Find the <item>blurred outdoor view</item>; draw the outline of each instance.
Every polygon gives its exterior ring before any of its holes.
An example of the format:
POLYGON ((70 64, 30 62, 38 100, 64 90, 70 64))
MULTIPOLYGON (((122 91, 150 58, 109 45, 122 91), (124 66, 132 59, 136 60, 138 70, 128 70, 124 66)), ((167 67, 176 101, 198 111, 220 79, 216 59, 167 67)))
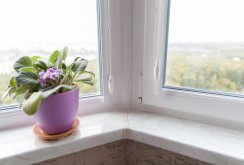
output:
POLYGON ((240 0, 171 0, 170 18, 168 42, 166 77, 165 86, 176 87, 190 88, 232 93, 239 94, 244 94, 244 22, 242 19, 244 15, 244 1, 240 0))
MULTIPOLYGON (((84 84, 80 84, 80 96, 88 94, 100 94, 99 71, 99 58, 97 24, 97 9, 96 0, 34 0, 0 0, 0 18, 1 22, 0 33, 0 95, 7 86, 10 75, 14 73, 12 67, 15 61, 20 57, 25 55, 30 56, 39 55, 47 58, 54 50, 59 50, 65 47, 68 47, 68 51, 67 64, 74 60, 77 56, 82 57, 90 61, 89 62, 87 70, 95 73, 95 85, 91 86, 84 84)), ((0 101, 0 106, 12 105, 17 103, 10 98, 8 98, 3 101, 0 101)))

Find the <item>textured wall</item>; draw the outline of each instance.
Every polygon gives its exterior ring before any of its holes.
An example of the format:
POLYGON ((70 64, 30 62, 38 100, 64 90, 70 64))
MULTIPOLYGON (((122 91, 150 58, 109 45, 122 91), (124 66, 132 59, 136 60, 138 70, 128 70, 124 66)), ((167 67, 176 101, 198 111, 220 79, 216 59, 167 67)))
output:
POLYGON ((81 151, 68 155, 60 157, 50 160, 36 164, 37 165, 210 165, 207 163, 203 162, 184 156, 154 147, 137 142, 129 140, 122 140, 115 142, 111 143, 85 150, 81 151))
POLYGON ((126 141, 124 140, 120 140, 122 141, 119 141, 99 146, 74 153, 60 157, 54 159, 39 163, 36 165, 126 165, 126 159, 125 161, 126 155, 125 157, 126 151, 126 144, 125 146, 126 141))
POLYGON ((127 164, 125 165, 210 165, 210 164, 194 159, 184 156, 168 151, 158 148, 154 147, 141 143, 133 141, 127 141, 127 155, 126 153, 127 160, 127 164))

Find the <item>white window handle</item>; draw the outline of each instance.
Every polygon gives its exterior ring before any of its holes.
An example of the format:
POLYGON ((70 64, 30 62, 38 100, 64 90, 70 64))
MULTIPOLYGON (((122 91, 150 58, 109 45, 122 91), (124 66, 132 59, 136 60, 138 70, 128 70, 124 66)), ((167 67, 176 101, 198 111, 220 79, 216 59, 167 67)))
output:
POLYGON ((154 79, 156 85, 157 83, 159 78, 160 70, 160 63, 158 59, 157 59, 154 66, 154 79))

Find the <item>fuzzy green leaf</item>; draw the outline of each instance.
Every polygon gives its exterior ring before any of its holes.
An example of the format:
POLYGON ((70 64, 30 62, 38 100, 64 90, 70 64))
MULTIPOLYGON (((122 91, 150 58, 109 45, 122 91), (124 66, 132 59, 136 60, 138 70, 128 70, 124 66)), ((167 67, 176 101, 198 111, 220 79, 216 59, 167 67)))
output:
POLYGON ((76 77, 75 81, 79 81, 77 82, 82 81, 91 81, 93 79, 93 75, 91 74, 83 74, 79 75, 78 77, 76 77))
POLYGON ((19 71, 24 72, 28 72, 37 73, 37 70, 35 68, 31 67, 24 67, 19 70, 19 71))
POLYGON ((18 96, 26 93, 28 89, 29 88, 27 88, 24 86, 20 86, 15 92, 15 94, 13 98, 17 97, 18 96))
POLYGON ((42 92, 36 92, 34 93, 24 102, 23 107, 24 112, 29 115, 34 115, 39 108, 40 105, 43 98, 42 97, 42 92))
POLYGON ((80 81, 80 82, 93 86, 94 84, 94 82, 90 81, 80 81))
POLYGON ((87 65, 88 65, 88 61, 82 58, 81 58, 77 60, 76 60, 71 68, 72 71, 76 73, 78 72, 83 71, 85 70, 87 65))
POLYGON ((39 60, 35 62, 35 64, 38 68, 46 70, 47 68, 47 67, 46 63, 40 60, 39 60))
POLYGON ((60 54, 58 50, 55 50, 52 54, 49 59, 50 64, 52 64, 53 65, 57 59, 59 55, 60 54))
POLYGON ((84 71, 86 70, 82 71, 81 70, 80 75, 83 74, 91 74, 94 78, 95 76, 95 74, 94 73, 90 71, 84 71))
POLYGON ((10 79, 9 84, 14 87, 18 86, 17 85, 16 81, 14 76, 13 75, 10 79))
POLYGON ((52 89, 42 92, 42 95, 43 99, 48 97, 58 91, 59 89, 64 88, 68 91, 69 90, 71 90, 75 88, 75 86, 61 85, 58 86, 52 89))
POLYGON ((42 58, 39 56, 33 56, 31 57, 32 63, 35 63, 38 59, 42 58))
POLYGON ((17 83, 22 85, 26 87, 32 87, 38 84, 39 84, 37 75, 31 72, 20 72, 16 77, 16 81, 17 83))
POLYGON ((6 98, 9 94, 13 87, 10 86, 4 90, 1 96, 1 100, 5 100, 3 99, 6 98))
POLYGON ((64 48, 60 51, 60 55, 62 56, 62 59, 64 62, 67 56, 68 48, 66 47, 64 48))
POLYGON ((54 68, 55 67, 62 69, 62 55, 60 54, 54 64, 54 68))
POLYGON ((65 63, 62 63, 62 69, 64 69, 62 70, 67 69, 67 67, 65 63))
POLYGON ((71 70, 74 65, 74 63, 73 63, 68 66, 68 70, 71 70))
POLYGON ((74 61, 76 61, 80 59, 82 59, 82 57, 76 57, 74 61))
POLYGON ((61 81, 60 85, 61 84, 70 84, 72 79, 72 77, 70 73, 68 71, 61 81))
POLYGON ((19 72, 20 69, 24 67, 32 67, 32 62, 31 58, 27 56, 24 56, 22 57, 15 62, 14 67, 15 71, 18 72, 19 72))

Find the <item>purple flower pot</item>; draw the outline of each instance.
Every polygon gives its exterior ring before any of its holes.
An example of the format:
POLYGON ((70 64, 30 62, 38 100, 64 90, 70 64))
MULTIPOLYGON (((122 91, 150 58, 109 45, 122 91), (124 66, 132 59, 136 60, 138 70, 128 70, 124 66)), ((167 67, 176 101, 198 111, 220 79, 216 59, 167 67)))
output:
POLYGON ((46 133, 51 135, 54 134, 58 134, 63 133, 67 131, 71 128, 76 117, 78 111, 79 97, 79 89, 78 87, 70 91, 63 93, 52 95, 42 101, 40 106, 34 117, 35 120, 40 128, 46 133))

